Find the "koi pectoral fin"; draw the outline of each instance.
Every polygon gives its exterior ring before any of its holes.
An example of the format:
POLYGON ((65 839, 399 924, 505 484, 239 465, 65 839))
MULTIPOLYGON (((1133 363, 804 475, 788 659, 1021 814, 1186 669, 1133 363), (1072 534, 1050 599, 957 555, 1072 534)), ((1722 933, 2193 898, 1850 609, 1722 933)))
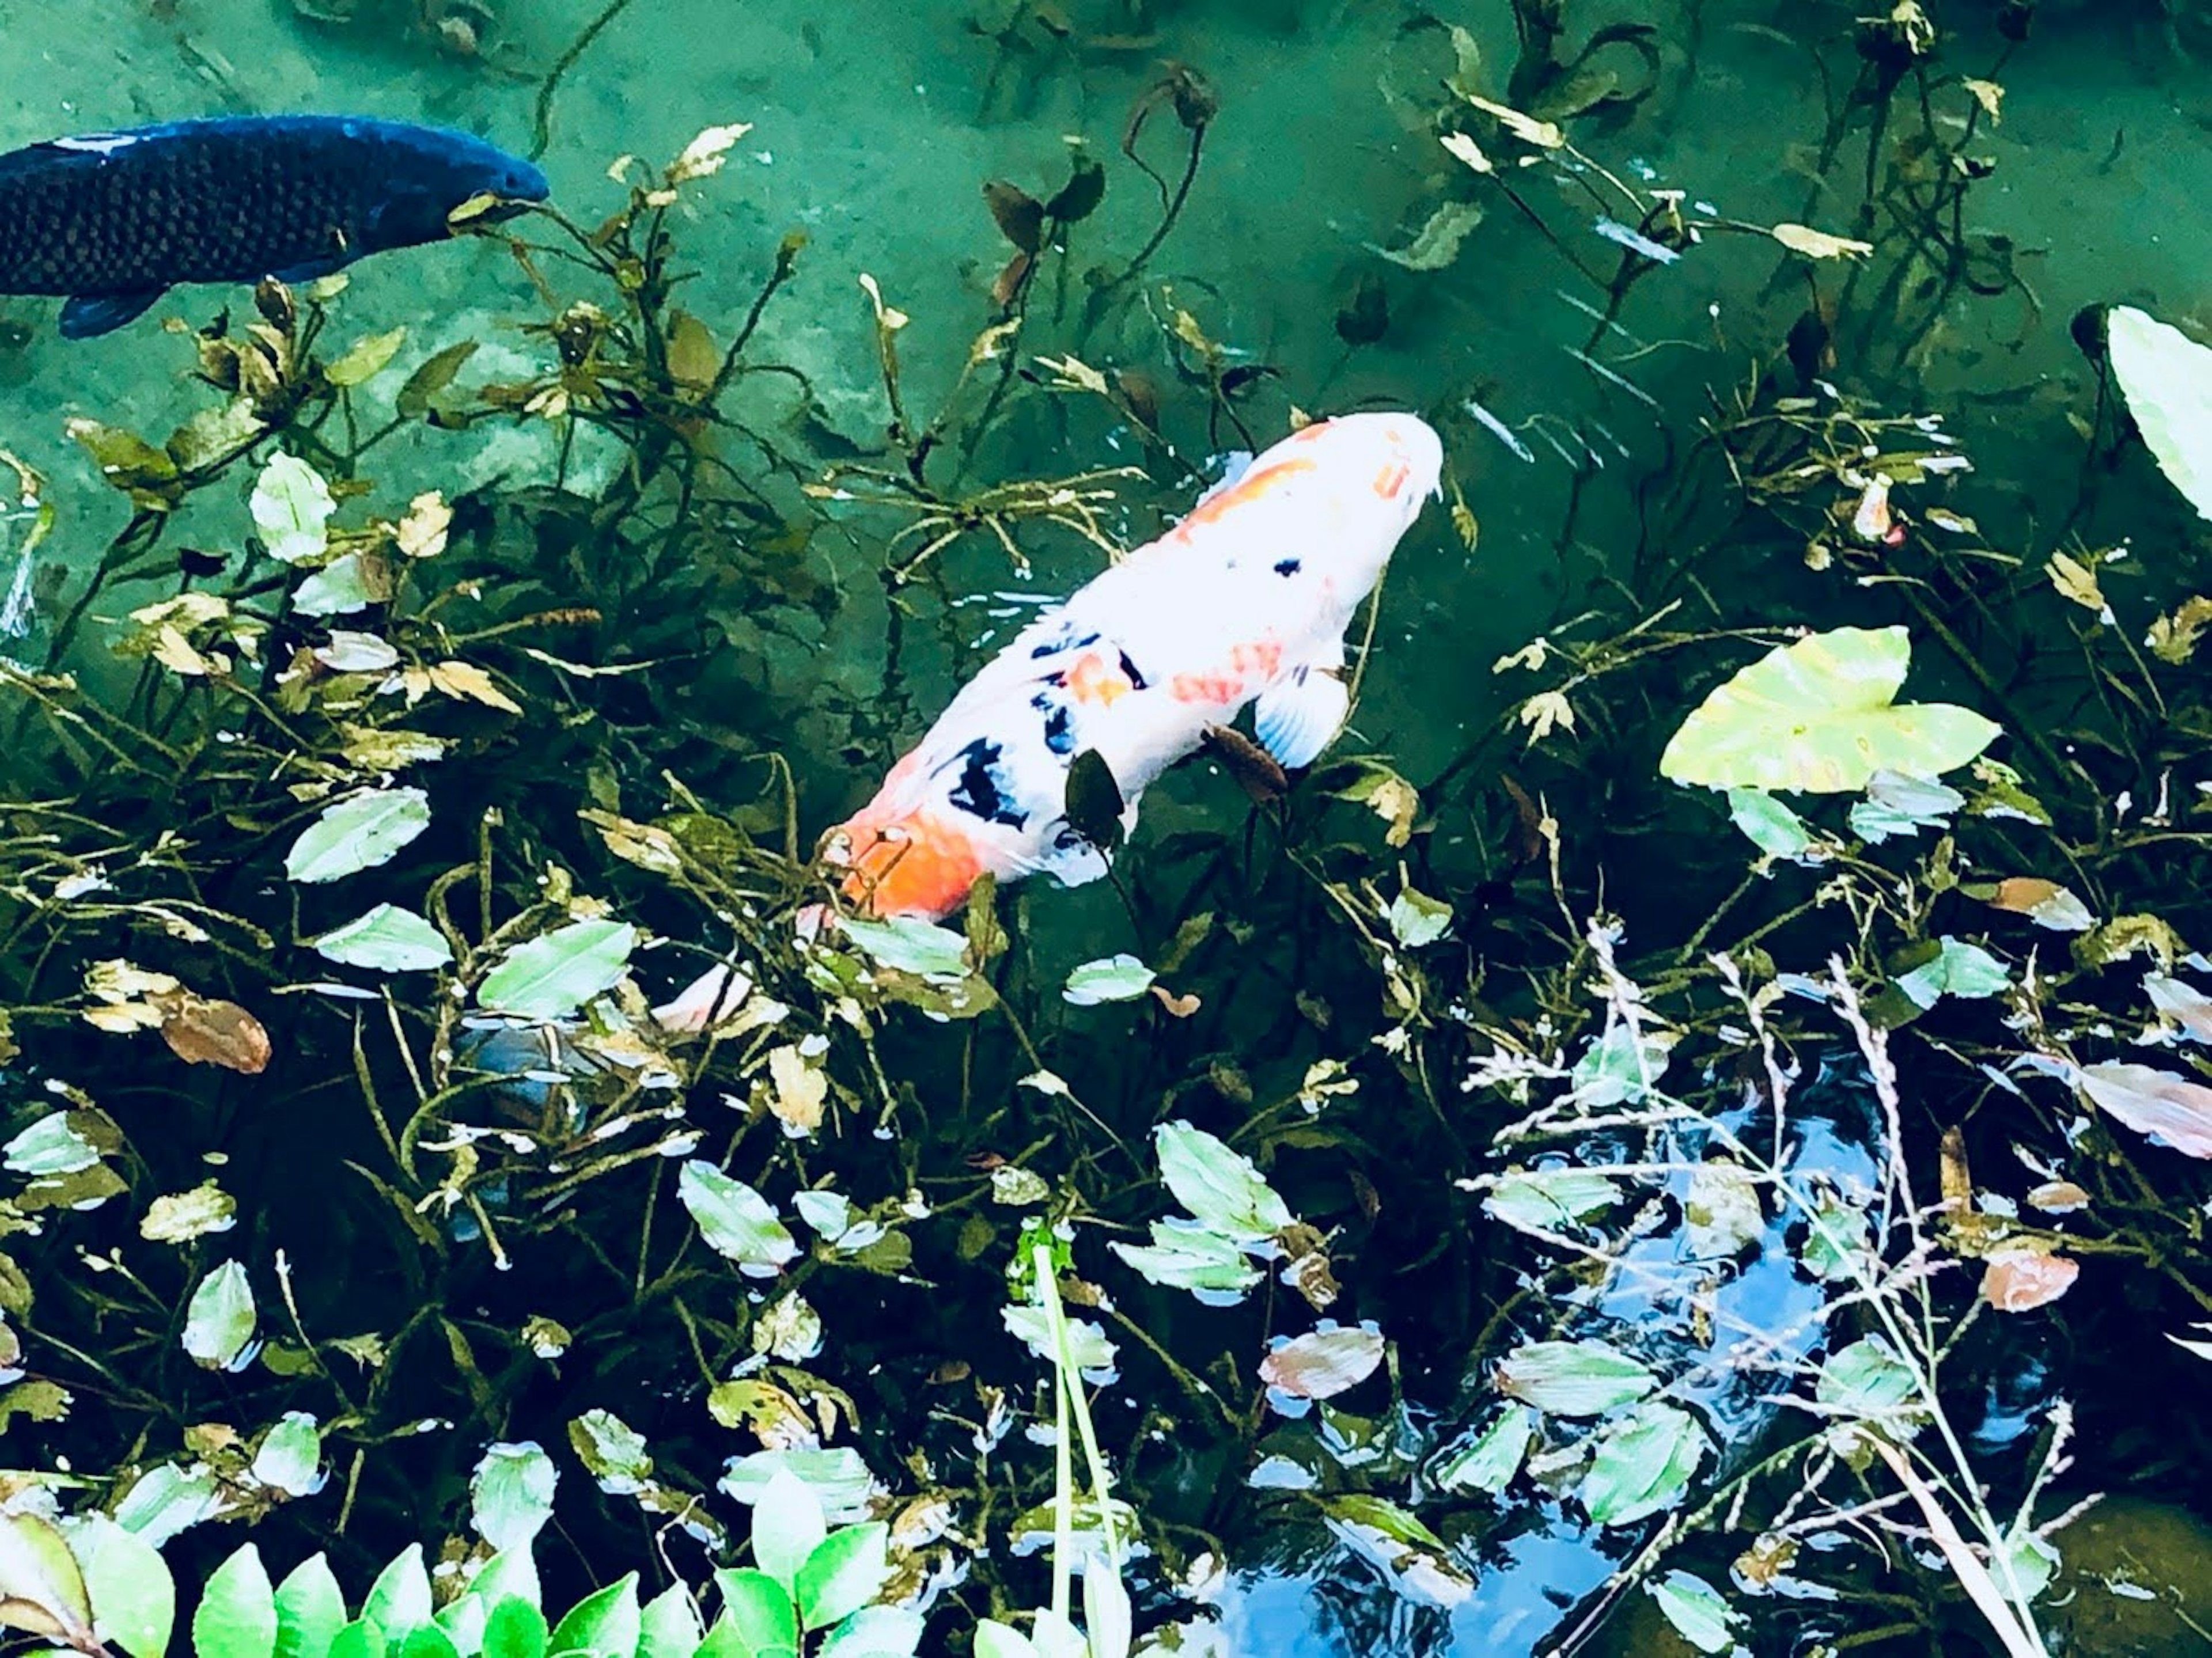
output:
POLYGON ((1303 665, 1281 677, 1263 691, 1255 704, 1255 734, 1261 745, 1287 770, 1310 766, 1340 732, 1349 712, 1350 693, 1343 681, 1334 674, 1303 665))
POLYGON ((159 300, 166 288, 156 288, 99 295, 81 295, 66 300, 60 314, 59 331, 64 338, 78 339, 96 337, 117 330, 142 314, 159 300))

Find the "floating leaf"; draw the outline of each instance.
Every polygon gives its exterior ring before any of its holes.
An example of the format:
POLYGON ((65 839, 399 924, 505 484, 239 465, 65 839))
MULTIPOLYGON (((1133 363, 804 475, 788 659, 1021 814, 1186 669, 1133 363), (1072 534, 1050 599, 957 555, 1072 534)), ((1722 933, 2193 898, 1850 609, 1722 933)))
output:
POLYGON ((2016 1313, 2033 1309, 2060 1298, 2069 1289, 2080 1274, 2079 1263, 2069 1258, 2034 1247, 2007 1248, 1996 1250, 1986 1257, 1979 1291, 1981 1298, 1998 1311, 2016 1313))
POLYGON ((163 1039, 176 1055, 189 1064, 211 1063, 246 1074, 258 1074, 267 1066, 273 1051, 266 1029, 247 1010, 231 1001, 208 999, 181 992, 159 1002, 165 1017, 160 1029, 163 1039))
POLYGON ((471 1526, 496 1552, 524 1551, 551 1517, 558 1472, 550 1457, 534 1442, 489 1444, 477 1462, 471 1477, 471 1526))
POLYGON ((1713 691, 1674 734, 1659 762, 1662 774, 1680 784, 1833 793, 1861 790, 1880 769, 1926 778, 1965 765, 2000 734, 2000 727, 1971 710, 1947 704, 1893 705, 1909 665, 1910 641, 1904 627, 1877 629, 1840 629, 1779 647, 1713 691))
POLYGON ((1001 180, 991 180, 981 187, 986 205, 1001 234, 1021 252, 1034 255, 1040 250, 1046 209, 1033 197, 1013 184, 1001 180))
POLYGON ((458 660, 449 660, 431 665, 426 670, 431 686, 451 698, 475 701, 509 714, 521 715, 523 708, 497 687, 487 671, 473 665, 458 660))
MULTIPOLYGON (((1072 1318, 1063 1321, 1071 1359, 1079 1371, 1103 1372, 1113 1369, 1118 1351, 1099 1326, 1089 1321, 1072 1318)), ((1050 1321, 1044 1308, 1035 1304, 1008 1305, 1001 1309, 1001 1319, 1009 1333, 1022 1341, 1038 1357, 1054 1363, 1056 1356, 1050 1321)))
POLYGON ((1565 136, 1561 129, 1552 122, 1537 120, 1516 110, 1469 93, 1462 94, 1470 104, 1497 118, 1507 130, 1525 142, 1543 149, 1558 149, 1565 144, 1565 136))
POLYGON ((1984 998, 2001 993, 2011 985, 2006 968, 1982 947, 1945 934, 1938 941, 1936 957, 1894 979, 1895 985, 1920 1009, 1932 1008, 1945 994, 1966 998, 1984 998))
POLYGON ((1957 791, 1935 780, 1909 776, 1887 769, 1877 771, 1868 783, 1868 799, 1854 804, 1848 817, 1852 830, 1871 843, 1916 833, 1923 828, 1947 828, 1948 817, 1966 805, 1966 798, 1957 791))
POLYGON ((1685 1243, 1687 1258, 1697 1260, 1732 1259, 1758 1240, 1764 1230, 1765 1214, 1756 1177, 1744 1167, 1730 1162, 1706 1162, 1692 1169, 1685 1201, 1685 1243))
POLYGON ((480 985, 477 999, 485 1009, 544 1022, 566 1018, 587 1001, 608 990, 623 976, 639 938, 634 926, 605 917, 573 921, 508 950, 480 985))
POLYGON ((967 976, 966 938, 917 917, 903 916, 879 921, 852 917, 841 918, 838 925, 846 936, 878 964, 895 970, 931 978, 957 980, 967 976))
POLYGON ((1440 940, 1450 930, 1454 912, 1449 903, 1430 897, 1408 886, 1403 888, 1389 906, 1386 918, 1398 942, 1408 949, 1420 948, 1440 940))
POLYGON ((262 1485, 295 1497, 310 1495, 320 1489, 325 1480, 320 1467, 321 1434, 317 1418, 308 1412, 288 1412, 265 1433, 249 1467, 253 1479, 262 1485))
POLYGON ((1063 992, 1064 1000, 1080 1007, 1134 999, 1143 996, 1156 977, 1152 969, 1136 957, 1124 953, 1079 964, 1069 973, 1063 992))
POLYGON ((1642 1398, 1656 1386, 1656 1378, 1645 1365, 1609 1345, 1595 1340, 1525 1343, 1506 1357, 1497 1367, 1497 1384, 1502 1392, 1549 1414, 1575 1417, 1598 1416, 1642 1398))
POLYGON ((211 1370, 236 1369, 252 1338, 256 1322, 255 1306, 246 1268, 234 1260, 223 1262, 204 1277, 191 1297, 181 1339, 185 1351, 197 1362, 211 1370))
POLYGON ((684 1163, 679 1176, 678 1195, 711 1248, 738 1264, 742 1273, 753 1277, 773 1277, 799 1253, 796 1242, 777 1218, 773 1207, 752 1187, 727 1176, 710 1163, 695 1159, 684 1163))
POLYGON ((858 1451, 848 1446, 831 1448, 762 1451, 732 1460, 719 1483, 720 1489, 738 1502, 757 1506, 779 1473, 790 1475, 812 1492, 827 1523, 842 1524, 864 1517, 875 1484, 858 1451))
POLYGON ((1777 797, 1760 789, 1734 787, 1726 792, 1732 821, 1761 852, 1772 857, 1801 858, 1812 846, 1812 833, 1801 817, 1777 797))
POLYGON ((1376 248, 1384 258, 1411 270, 1431 271, 1444 269, 1456 259, 1465 239, 1481 222, 1484 211, 1479 203, 1465 201, 1446 201, 1437 206, 1407 246, 1399 248, 1376 248))
POLYGON ((1148 1281, 1162 1286, 1191 1291, 1201 1299, 1237 1300, 1259 1282, 1262 1274, 1246 1257, 1238 1242, 1193 1222, 1170 1219, 1151 1223, 1151 1245, 1130 1245, 1113 1241, 1108 1247, 1148 1281))
POLYGON ((2128 408, 2161 471, 2205 519, 2212 519, 2212 349, 2133 307, 2117 307, 2106 313, 2106 336, 2111 367, 2126 398, 2128 408))
POLYGON ((2082 1068, 2079 1084, 2090 1101, 2124 1125, 2152 1139, 2196 1158, 2212 1157, 2212 1089, 2155 1067, 2130 1063, 2104 1063, 2082 1068))
POLYGON ((1567 1164, 1542 1169, 1511 1171, 1499 1178, 1484 1203, 1491 1217, 1525 1232, 1555 1233, 1612 1206, 1620 1199, 1620 1187, 1605 1174, 1567 1164))
POLYGON ((451 947, 444 936, 420 914, 389 903, 380 903, 371 910, 314 940, 312 946, 326 958, 347 965, 382 971, 430 970, 445 965, 453 960, 451 947))
POLYGON ((1501 1494, 1519 1470, 1534 1436, 1537 1414, 1523 1404, 1505 1405, 1465 1448, 1447 1456, 1437 1467, 1436 1479, 1445 1489, 1478 1490, 1501 1494))
POLYGON ((1707 1436, 1694 1417, 1677 1406, 1653 1400, 1601 1430, 1591 1463, 1575 1494, 1594 1521, 1601 1525, 1625 1526, 1675 1506, 1686 1492, 1691 1478, 1709 1448, 1707 1436))
POLYGON ((1340 1327, 1325 1321, 1318 1329, 1293 1338, 1274 1338, 1259 1367, 1259 1377, 1273 1391, 1297 1400, 1329 1399, 1366 1380, 1381 1364, 1387 1347, 1383 1336, 1371 1327, 1340 1327))
POLYGON ((1686 1641, 1702 1653, 1717 1655, 1729 1651, 1735 1643, 1730 1626, 1739 1619, 1719 1592, 1702 1579, 1679 1569, 1644 1585, 1645 1591, 1654 1598, 1670 1626, 1686 1641))
POLYGON ((1287 1206, 1249 1160, 1212 1135, 1182 1121, 1160 1125, 1154 1132, 1164 1183, 1202 1225, 1241 1242, 1265 1241, 1291 1224, 1292 1218, 1287 1206))
POLYGON ((1800 224, 1784 222, 1771 228, 1772 238, 1791 250, 1808 258, 1823 258, 1870 256, 1874 250, 1871 243, 1835 236, 1800 224))
POLYGON ((386 862, 428 827, 430 816, 427 795, 421 788, 404 787, 372 791, 348 797, 329 806, 295 841, 285 858, 286 873, 295 881, 325 883, 386 862))
POLYGON ((264 464, 248 502, 252 517, 271 555, 281 562, 293 564, 320 558, 328 547, 327 524, 335 509, 335 501, 325 480, 306 460, 279 451, 264 464))
POLYGON ((2081 932, 2095 926, 2095 917, 2085 903, 2067 888, 2039 878, 2008 878, 1987 887, 1967 887, 1968 893, 2000 908, 2026 915, 2039 926, 2062 932, 2081 932))
POLYGON ((325 367, 325 377, 331 385, 344 387, 362 384, 386 368, 405 341, 407 331, 404 326, 362 338, 325 367))
POLYGON ((1830 1356, 1822 1366, 1815 1385, 1815 1401, 1838 1414, 1886 1422, 1894 1418, 1920 1399, 1921 1389, 1912 1372, 1900 1361, 1883 1337, 1862 1338, 1830 1356))
POLYGON ((419 419, 428 413, 436 396, 448 386, 481 343, 477 339, 463 340, 434 354, 417 367, 395 398, 396 412, 408 419, 419 419))

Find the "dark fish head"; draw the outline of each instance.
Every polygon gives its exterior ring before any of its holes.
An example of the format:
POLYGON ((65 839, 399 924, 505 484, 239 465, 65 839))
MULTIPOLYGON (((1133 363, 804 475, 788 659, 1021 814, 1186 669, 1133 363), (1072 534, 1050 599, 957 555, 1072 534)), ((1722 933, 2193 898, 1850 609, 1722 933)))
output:
POLYGON ((493 198, 494 205, 477 217, 489 221, 509 217, 548 197, 550 185, 537 166, 467 134, 441 129, 395 125, 383 126, 374 136, 387 148, 380 182, 385 192, 368 206, 364 229, 368 252, 378 252, 441 240, 449 234, 448 217, 465 203, 483 196, 493 198))

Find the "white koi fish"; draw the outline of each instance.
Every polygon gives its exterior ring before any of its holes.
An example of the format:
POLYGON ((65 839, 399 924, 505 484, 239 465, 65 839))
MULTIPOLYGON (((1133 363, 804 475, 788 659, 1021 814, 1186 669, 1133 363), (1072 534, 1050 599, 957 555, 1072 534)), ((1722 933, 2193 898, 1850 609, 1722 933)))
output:
POLYGON ((1428 496, 1439 493, 1442 444, 1431 428, 1408 413, 1363 413, 1315 422, 1259 455, 1240 476, 1207 493, 1177 525, 1038 616, 967 683, 865 807, 824 838, 824 859, 846 869, 844 894, 866 914, 940 918, 956 910, 983 873, 1006 881, 1042 872, 1071 886, 1104 874, 1103 855, 1067 823, 1065 811, 1070 765, 1080 752, 1096 750, 1119 786, 1132 829, 1142 790, 1251 704, 1258 741, 1285 768, 1310 765, 1339 732, 1348 712, 1345 640, 1347 627, 1428 496))

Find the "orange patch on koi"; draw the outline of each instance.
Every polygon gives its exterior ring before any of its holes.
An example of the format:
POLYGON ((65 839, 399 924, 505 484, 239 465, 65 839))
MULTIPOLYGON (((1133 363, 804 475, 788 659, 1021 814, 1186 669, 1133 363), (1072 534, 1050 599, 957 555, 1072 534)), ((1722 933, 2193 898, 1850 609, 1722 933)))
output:
POLYGON ((1395 498, 1403 488, 1410 475, 1410 467, 1401 461, 1384 466, 1376 477, 1372 486, 1375 495, 1385 499, 1395 498))
POLYGON ((1283 648, 1279 642, 1264 640, 1246 643, 1238 643, 1231 647, 1230 656, 1231 666, 1241 674, 1249 674, 1255 670, 1261 677, 1272 679, 1279 673, 1283 648))
POLYGON ((1230 673, 1186 672, 1176 674, 1169 683, 1170 695, 1177 700, 1187 702, 1206 702, 1225 705, 1237 701, 1243 691, 1243 683, 1240 676, 1230 673))
POLYGON ((1109 706, 1117 699, 1134 689, 1130 678, 1115 665, 1109 665, 1103 656, 1092 652, 1081 657, 1064 672, 1062 683, 1077 701, 1109 706))
POLYGON ((937 920, 957 908, 983 871, 976 848, 959 826, 923 810, 900 820, 878 828, 863 825, 866 812, 844 829, 854 847, 842 890, 864 913, 879 916, 918 915, 937 920))
POLYGON ((1212 523, 1229 512, 1266 494, 1280 483, 1286 476, 1313 471, 1317 464, 1305 459, 1289 459, 1248 471, 1236 484, 1198 503, 1178 525, 1176 534, 1182 537, 1193 527, 1212 523))

